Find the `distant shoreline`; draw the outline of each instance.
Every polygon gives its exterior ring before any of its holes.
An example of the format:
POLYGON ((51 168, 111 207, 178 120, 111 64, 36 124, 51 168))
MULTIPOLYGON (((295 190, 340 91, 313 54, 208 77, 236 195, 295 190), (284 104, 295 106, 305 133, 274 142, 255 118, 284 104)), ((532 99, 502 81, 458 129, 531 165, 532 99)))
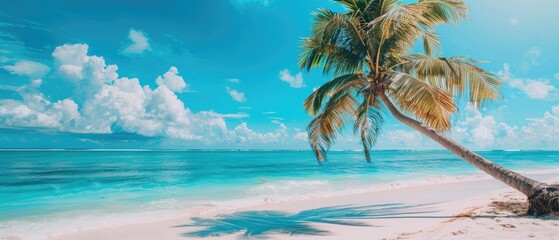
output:
MULTIPOLYGON (((143 151, 150 152, 313 152, 309 149, 146 149, 109 148, 0 148, 0 152, 19 151, 70 151, 81 152, 79 151, 88 152, 103 151, 108 152, 112 151, 119 152, 139 152, 143 151)), ((492 150, 474 150, 477 152, 559 152, 559 149, 555 150, 549 149, 494 149, 492 150)), ((373 152, 448 152, 448 150, 442 149, 383 149, 379 150, 373 150, 373 152)), ((358 149, 345 149, 341 150, 329 150, 329 152, 361 152, 364 150, 358 149)))

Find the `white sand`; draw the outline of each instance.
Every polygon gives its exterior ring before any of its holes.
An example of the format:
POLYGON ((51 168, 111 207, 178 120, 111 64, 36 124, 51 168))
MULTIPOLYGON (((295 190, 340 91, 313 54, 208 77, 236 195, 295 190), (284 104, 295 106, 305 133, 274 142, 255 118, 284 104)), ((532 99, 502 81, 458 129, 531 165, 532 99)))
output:
MULTIPOLYGON (((278 239, 559 239, 559 217, 540 219, 528 217, 518 217, 514 214, 495 209, 489 206, 492 201, 523 201, 522 195, 512 191, 503 184, 492 179, 470 181, 410 187, 399 189, 337 197, 278 203, 272 203, 246 208, 225 210, 206 208, 185 212, 185 217, 158 223, 141 224, 76 232, 50 238, 60 240, 79 239, 83 240, 94 239, 122 239, 126 240, 159 239, 196 239, 201 237, 193 233, 209 228, 204 226, 190 227, 175 227, 179 225, 193 224, 192 216, 220 220, 210 222, 212 236, 204 239, 238 239, 248 228, 253 238, 278 239), (332 220, 331 216, 337 214, 346 214, 350 212, 365 215, 360 219, 351 219, 352 223, 368 224, 360 226, 325 223, 316 223, 321 219, 332 220), (333 207, 342 205, 359 206, 371 206, 367 209, 319 210, 298 214, 302 211, 326 207, 333 207), (377 204, 393 204, 400 203, 401 209, 388 209, 377 204), (272 217, 266 211, 280 211, 277 216, 272 217), (244 211, 255 211, 244 215, 229 215, 244 211), (465 215, 474 217, 457 217, 457 215, 465 215), (226 216, 225 220, 216 215, 226 216), (409 214, 401 214, 405 212, 416 212, 409 214), (318 236, 315 231, 322 231, 318 236)), ((539 175, 536 179, 549 181, 550 175, 539 175)))

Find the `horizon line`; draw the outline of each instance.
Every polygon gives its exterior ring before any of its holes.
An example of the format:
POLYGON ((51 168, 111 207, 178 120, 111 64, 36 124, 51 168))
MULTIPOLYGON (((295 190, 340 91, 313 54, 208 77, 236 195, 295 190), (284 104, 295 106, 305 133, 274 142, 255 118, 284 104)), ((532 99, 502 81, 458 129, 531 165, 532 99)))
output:
MULTIPOLYGON (((0 148, 0 150, 5 152, 10 151, 79 151, 112 151, 116 152, 119 151, 123 152, 130 151, 163 152, 165 151, 180 152, 200 152, 205 151, 209 152, 214 151, 220 151, 235 152, 240 151, 251 152, 249 151, 271 152, 275 151, 282 152, 288 151, 307 152, 312 152, 312 149, 239 149, 233 148, 229 149, 225 148, 218 148, 204 149, 200 148, 186 149, 180 149, 172 148, 174 149, 156 148, 0 148)), ((484 149, 482 150, 473 150, 476 151, 483 152, 500 151, 509 152, 532 151, 559 151, 559 149, 484 149)), ((372 151, 450 151, 445 149, 378 149, 372 151)), ((334 150, 328 150, 328 152, 363 152, 363 149, 336 149, 334 150)))

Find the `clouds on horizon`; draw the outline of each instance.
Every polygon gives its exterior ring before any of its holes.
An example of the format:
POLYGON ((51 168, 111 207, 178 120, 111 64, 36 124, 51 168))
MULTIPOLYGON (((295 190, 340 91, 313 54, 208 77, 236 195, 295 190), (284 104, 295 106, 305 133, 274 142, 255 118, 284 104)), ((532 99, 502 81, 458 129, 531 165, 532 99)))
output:
MULTIPOLYGON (((246 144, 259 143, 272 143, 288 139, 289 129, 281 123, 275 131, 259 133, 249 128, 248 123, 243 122, 229 130, 225 118, 241 119, 250 116, 245 113, 221 114, 212 110, 192 112, 176 94, 187 89, 188 85, 175 66, 170 67, 168 71, 155 79, 157 87, 153 89, 148 85, 141 86, 139 79, 119 76, 117 65, 107 64, 103 57, 89 54, 89 46, 85 44, 65 44, 55 48, 52 54, 57 81, 71 82, 75 89, 72 97, 52 102, 42 93, 32 88, 22 88, 18 92, 22 100, 8 99, 0 99, 0 121, 3 126, 10 128, 45 128, 63 132, 85 134, 83 133, 111 134, 115 132, 127 132, 149 137, 161 137, 200 142, 207 145, 214 145, 220 143, 246 144)), ((39 75, 35 72, 29 72, 26 68, 6 67, 13 74, 19 74, 23 72, 29 75, 39 75)), ((229 88, 239 100, 246 101, 245 94, 229 88)), ((42 74, 47 68, 37 65, 42 74)))
MULTIPOLYGON (((492 115, 485 115, 469 105, 465 108, 466 112, 466 117, 462 120, 458 121, 452 129, 447 135, 462 144, 474 150, 486 150, 499 149, 508 150, 512 149, 533 150, 546 150, 557 149, 557 144, 559 141, 559 105, 554 106, 540 117, 527 119, 525 125, 510 124, 498 121, 492 115)), ((415 130, 395 130, 385 131, 378 141, 381 146, 400 146, 401 149, 408 149, 411 147, 415 149, 438 149, 442 148, 415 130)))
MULTIPOLYGON (((89 54, 89 46, 85 44, 65 44, 55 48, 52 54, 53 60, 53 74, 58 80, 72 83, 74 90, 73 97, 52 101, 42 93, 37 91, 38 84, 32 81, 16 90, 22 99, 0 99, 0 121, 4 127, 21 128, 40 128, 51 129, 61 132, 80 134, 108 134, 123 132, 149 137, 161 137, 201 143, 207 146, 216 146, 220 144, 228 144, 232 146, 251 146, 256 143, 265 146, 271 144, 295 144, 306 149, 307 133, 296 128, 290 129, 283 122, 284 118, 268 117, 277 125, 277 129, 265 132, 258 132, 250 128, 248 122, 242 121, 232 128, 227 127, 226 119, 243 119, 251 116, 246 113, 235 113, 221 114, 212 110, 192 112, 176 94, 188 90, 188 84, 180 74, 178 68, 171 66, 168 71, 157 77, 154 81, 158 87, 152 88, 148 85, 141 86, 139 79, 119 76, 117 65, 107 64, 103 57, 89 54)), ((543 114, 543 117, 527 119, 527 124, 520 126, 496 121, 493 116, 483 114, 469 106, 466 109, 466 118, 458 122, 450 134, 452 138, 476 149, 543 149, 553 147, 559 140, 559 104, 543 114)), ((419 133, 401 129, 384 131, 379 140, 379 148, 440 148, 419 133)), ((24 60, 2 67, 12 74, 28 76, 30 80, 36 77, 43 77, 52 69, 44 64, 24 60)), ((359 148, 359 140, 352 136, 341 138, 334 149, 359 148)), ((246 102, 245 93, 226 87, 227 92, 235 101, 246 102)), ((282 75, 297 86, 302 86, 302 77, 299 73, 294 77, 285 69, 282 75)), ((514 88, 508 66, 506 64, 502 73, 507 76, 509 83, 514 88)), ((535 91, 542 95, 547 96, 532 86, 526 90, 535 91)), ((261 114, 269 116, 275 114, 272 110, 261 114)))

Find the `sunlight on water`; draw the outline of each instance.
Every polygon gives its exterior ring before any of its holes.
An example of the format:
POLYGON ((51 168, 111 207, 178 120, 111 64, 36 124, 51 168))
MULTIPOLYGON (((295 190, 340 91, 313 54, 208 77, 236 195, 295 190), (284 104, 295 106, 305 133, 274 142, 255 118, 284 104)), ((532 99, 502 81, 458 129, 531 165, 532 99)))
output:
MULTIPOLYGON (((368 165, 360 152, 331 152, 325 165, 318 165, 311 152, 303 151, 108 151, 61 151, 0 151, 0 191, 2 195, 0 202, 0 229, 15 226, 15 223, 28 223, 80 216, 90 222, 88 216, 146 212, 155 216, 169 216, 168 210, 207 205, 226 207, 248 206, 266 201, 281 201, 370 191, 381 186, 389 187, 403 186, 423 181, 447 181, 458 176, 474 176, 482 173, 445 151, 373 151, 373 162, 368 165)), ((559 168, 559 152, 534 151, 516 152, 493 151, 480 153, 486 157, 514 170, 529 171, 541 171, 559 168)))

